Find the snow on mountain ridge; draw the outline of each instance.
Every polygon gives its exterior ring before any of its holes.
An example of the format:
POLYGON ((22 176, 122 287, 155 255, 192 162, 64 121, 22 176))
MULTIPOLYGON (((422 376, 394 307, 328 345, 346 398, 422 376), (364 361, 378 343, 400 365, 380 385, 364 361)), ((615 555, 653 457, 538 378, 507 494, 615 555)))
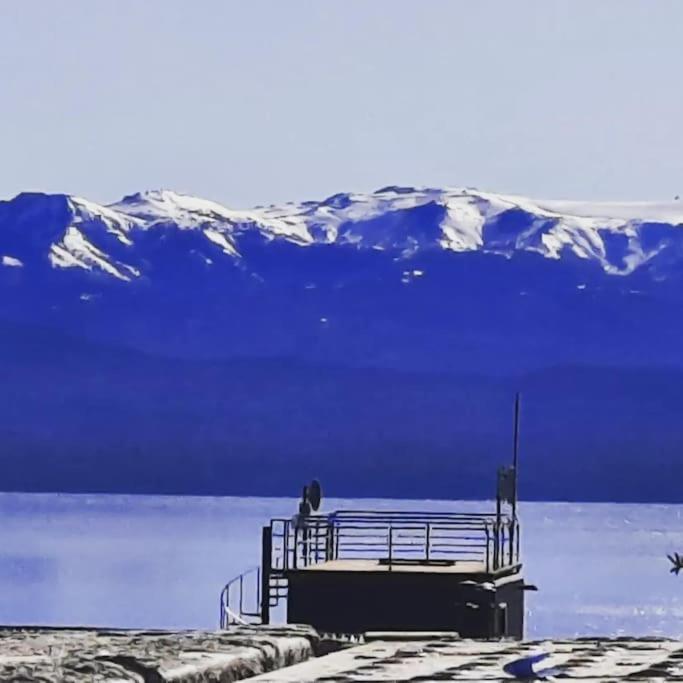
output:
MULTIPOLYGON (((318 244, 333 244, 361 249, 377 249, 396 252, 398 258, 408 258, 424 250, 481 251, 511 256, 516 252, 536 252, 547 258, 560 259, 566 252, 583 259, 596 261, 607 273, 624 276, 665 252, 683 259, 683 206, 678 203, 593 203, 552 200, 533 200, 518 196, 489 193, 467 188, 412 188, 389 186, 371 193, 340 193, 319 201, 309 201, 242 210, 230 209, 216 202, 161 189, 127 196, 106 207, 75 196, 24 194, 0 205, 0 251, 20 260, 24 254, 12 253, 3 245, 4 230, 23 232, 16 227, 26 224, 32 231, 45 221, 56 223, 46 234, 58 236, 49 242, 47 255, 53 267, 87 269, 128 282, 144 272, 136 261, 136 241, 142 232, 170 228, 201 232, 209 246, 216 244, 227 257, 241 259, 240 242, 245 235, 255 233, 267 241, 282 239, 303 247, 318 244)), ((205 256, 207 267, 214 260, 205 256)))

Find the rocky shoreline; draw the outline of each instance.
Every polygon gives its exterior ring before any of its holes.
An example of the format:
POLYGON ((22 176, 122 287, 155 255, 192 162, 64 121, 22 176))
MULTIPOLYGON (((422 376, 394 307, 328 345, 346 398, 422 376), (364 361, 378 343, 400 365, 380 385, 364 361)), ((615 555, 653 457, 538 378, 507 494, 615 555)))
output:
POLYGON ((228 631, 207 632, 195 631, 144 631, 93 629, 0 628, 0 681, 30 681, 70 683, 74 681, 94 681, 152 683, 178 682, 199 683, 205 681, 227 683, 251 677, 304 661, 315 655, 319 638, 311 628, 300 626, 281 627, 236 627, 228 631))

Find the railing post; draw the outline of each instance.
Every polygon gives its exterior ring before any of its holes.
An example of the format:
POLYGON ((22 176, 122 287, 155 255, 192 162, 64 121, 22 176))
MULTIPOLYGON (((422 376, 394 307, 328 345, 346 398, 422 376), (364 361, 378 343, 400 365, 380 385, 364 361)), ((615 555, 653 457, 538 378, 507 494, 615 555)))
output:
POLYGON ((293 543, 292 564, 292 568, 296 570, 298 566, 298 534, 299 530, 298 523, 295 522, 293 532, 293 543))
POLYGON ((262 624, 270 624, 270 581, 272 558, 272 535, 270 526, 265 526, 262 530, 262 558, 261 589, 261 602, 260 607, 262 624))
POLYGON ((393 570, 392 569, 392 561, 393 539, 393 527, 390 523, 389 527, 388 546, 388 550, 389 554, 388 561, 389 571, 393 570))
POLYGON ((332 522, 331 523, 328 518, 327 525, 327 549, 326 560, 330 561, 336 558, 334 556, 335 552, 335 543, 334 526, 332 522))
POLYGON ((431 526, 430 522, 426 522, 426 561, 429 562, 430 558, 430 544, 431 526))
POLYGON ((500 531, 499 524, 497 521, 494 523, 493 534, 493 568, 494 570, 498 569, 499 557, 499 539, 500 531))
POLYGON ((315 527, 313 533, 314 541, 313 560, 316 564, 319 560, 319 555, 320 533, 320 527, 316 520, 315 527))
POLYGON ((500 559, 500 567, 504 567, 506 563, 506 556, 507 542, 508 540, 506 535, 509 530, 509 528, 503 521, 502 526, 501 544, 500 559))
POLYGON ((301 530, 302 544, 302 557, 303 565, 305 568, 308 564, 308 552, 309 548, 308 541, 308 529, 304 522, 301 530))
POLYGON ((256 598, 256 608, 260 610, 262 589, 261 580, 261 568, 257 566, 256 577, 256 589, 257 593, 256 598))
POLYGON ((514 518, 510 523, 510 564, 515 564, 515 540, 517 533, 517 529, 515 529, 515 523, 514 518))
POLYGON ((489 526, 486 522, 484 526, 485 531, 486 541, 486 571, 489 572, 490 570, 490 533, 489 526))

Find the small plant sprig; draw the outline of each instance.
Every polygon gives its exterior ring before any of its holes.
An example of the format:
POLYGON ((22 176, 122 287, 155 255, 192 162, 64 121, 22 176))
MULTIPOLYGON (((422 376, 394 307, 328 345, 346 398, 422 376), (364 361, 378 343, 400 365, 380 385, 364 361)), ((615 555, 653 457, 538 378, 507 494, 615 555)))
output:
POLYGON ((668 559, 669 559, 673 566, 670 568, 670 572, 674 574, 678 575, 683 567, 683 558, 679 553, 674 553, 671 555, 667 555, 668 559))

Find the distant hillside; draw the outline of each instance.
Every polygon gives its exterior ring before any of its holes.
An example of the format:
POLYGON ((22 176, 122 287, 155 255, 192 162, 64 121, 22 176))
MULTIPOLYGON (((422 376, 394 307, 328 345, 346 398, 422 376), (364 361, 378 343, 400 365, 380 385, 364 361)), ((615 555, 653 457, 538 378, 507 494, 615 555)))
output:
POLYGON ((0 391, 0 465, 4 490, 108 491, 223 494, 295 494, 301 482, 315 473, 336 494, 443 497, 491 497, 496 467, 510 460, 511 398, 517 388, 524 390, 522 484, 525 497, 543 499, 678 500, 683 462, 678 456, 683 444, 683 370, 559 367, 513 379, 312 365, 289 359, 239 359, 212 361, 167 359, 68 339, 50 332, 3 327, 0 348, 5 363, 0 391))
POLYGON ((678 417, 683 412, 683 253, 680 205, 548 203, 464 189, 423 189, 388 187, 371 194, 340 194, 321 201, 239 211, 171 192, 138 193, 108 207, 65 195, 24 194, 0 205, 0 489, 193 493, 297 493, 300 482, 316 474, 338 494, 461 497, 491 496, 496 466, 509 458, 512 396, 519 388, 524 392, 523 493, 534 498, 677 500, 683 428, 678 417))

